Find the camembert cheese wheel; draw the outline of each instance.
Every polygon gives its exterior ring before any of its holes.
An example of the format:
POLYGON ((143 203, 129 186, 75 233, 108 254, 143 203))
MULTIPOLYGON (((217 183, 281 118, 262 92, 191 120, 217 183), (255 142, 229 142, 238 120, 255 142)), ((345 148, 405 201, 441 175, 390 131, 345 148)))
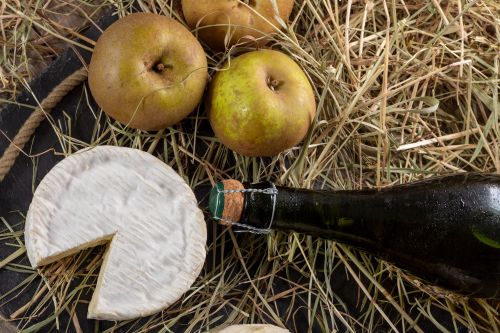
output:
POLYGON ((25 238, 28 257, 33 267, 44 265, 98 244, 109 243, 100 271, 96 287, 88 309, 88 317, 109 320, 123 320, 149 315, 159 311, 175 302, 189 289, 201 271, 206 255, 206 223, 192 190, 172 168, 148 153, 130 148, 107 146, 101 146, 74 153, 57 164, 43 179, 37 188, 27 214, 25 230, 25 238))

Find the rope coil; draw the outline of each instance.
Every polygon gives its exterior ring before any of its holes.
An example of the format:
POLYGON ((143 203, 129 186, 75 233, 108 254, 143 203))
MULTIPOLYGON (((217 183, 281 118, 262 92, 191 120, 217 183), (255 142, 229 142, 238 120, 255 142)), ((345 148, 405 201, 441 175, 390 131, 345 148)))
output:
POLYGON ((16 160, 19 154, 41 123, 57 104, 72 90, 83 82, 87 77, 87 71, 85 67, 82 67, 67 77, 52 90, 42 101, 38 107, 33 111, 25 122, 21 127, 16 135, 4 152, 0 160, 0 182, 2 182, 5 177, 10 171, 16 160))

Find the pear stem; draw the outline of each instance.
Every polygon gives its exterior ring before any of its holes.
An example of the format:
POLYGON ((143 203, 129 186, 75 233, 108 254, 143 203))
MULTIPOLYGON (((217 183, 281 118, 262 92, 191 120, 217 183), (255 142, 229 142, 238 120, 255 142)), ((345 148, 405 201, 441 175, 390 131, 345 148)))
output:
POLYGON ((242 2, 251 7, 254 7, 256 4, 255 0, 242 0, 242 2))
POLYGON ((277 89, 281 84, 282 82, 276 79, 269 77, 267 80, 267 84, 269 88, 273 91, 277 90, 277 89))
POLYGON ((160 72, 161 72, 165 69, 165 65, 164 64, 160 62, 161 63, 156 64, 155 69, 155 71, 160 72))

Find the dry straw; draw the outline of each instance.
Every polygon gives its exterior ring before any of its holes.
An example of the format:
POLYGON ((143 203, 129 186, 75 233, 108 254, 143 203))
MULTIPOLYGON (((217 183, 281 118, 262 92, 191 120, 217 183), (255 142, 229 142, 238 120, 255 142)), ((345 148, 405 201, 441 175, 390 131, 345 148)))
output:
MULTIPOLYGON (((59 153, 66 155, 89 145, 106 144, 129 146, 153 152, 173 167, 195 188, 228 177, 253 181, 272 179, 283 185, 312 188, 359 189, 405 183, 428 176, 467 171, 500 172, 500 106, 498 92, 500 58, 500 4, 497 0, 401 1, 377 0, 355 1, 297 0, 289 27, 274 38, 270 46, 288 54, 299 63, 314 84, 319 112, 313 130, 302 145, 271 159, 247 158, 236 155, 199 129, 207 125, 206 115, 201 108, 181 124, 157 133, 146 133, 128 129, 106 118, 105 125, 96 125, 91 143, 79 142, 63 129, 68 118, 58 121, 50 120, 63 148, 59 153)), ((286 322, 294 332, 301 323, 325 332, 372 332, 379 328, 396 332, 462 331, 479 332, 499 332, 499 302, 461 297, 430 286, 385 262, 343 245, 297 234, 273 233, 267 236, 235 235, 228 229, 209 224, 209 233, 213 236, 205 269, 191 290, 174 306, 146 320, 115 323, 106 332, 123 327, 125 332, 170 332, 174 325, 184 323, 184 332, 207 331, 225 323, 267 322, 281 325, 286 322), (339 281, 336 271, 357 284, 355 299, 344 299, 333 289, 339 281), (436 318, 436 312, 449 315, 451 326, 446 326, 436 318), (297 307, 306 314, 299 317, 297 307), (279 282, 288 288, 277 289, 279 282), (278 309, 280 301, 288 304, 278 309)), ((29 87, 29 81, 65 47, 92 47, 90 41, 75 42, 84 26, 95 24, 100 9, 112 7, 121 16, 132 10, 130 1, 55 0, 49 1, 16 0, 0 2, 0 29, 2 45, 0 81, 3 102, 12 104, 19 90, 29 87), (79 17, 78 21, 65 20, 71 16, 79 17)), ((85 251, 36 271, 17 262, 24 254, 22 231, 1 219, 0 240, 12 246, 12 255, 0 261, 0 268, 25 273, 26 281, 0 298, 1 306, 17 297, 29 284, 38 288, 34 298, 11 315, 13 323, 27 332, 55 328, 65 331, 80 331, 81 323, 75 314, 76 304, 87 302, 98 272, 102 251, 85 251), (72 320, 58 320, 64 313, 72 320)), ((159 13, 181 19, 178 1, 141 0, 134 3, 139 10, 159 13)), ((230 57, 246 50, 236 46, 224 54, 207 51, 211 75, 230 57)), ((98 110, 91 109, 97 121, 106 117, 98 110)), ((84 91, 82 101, 88 101, 88 91, 84 91)))

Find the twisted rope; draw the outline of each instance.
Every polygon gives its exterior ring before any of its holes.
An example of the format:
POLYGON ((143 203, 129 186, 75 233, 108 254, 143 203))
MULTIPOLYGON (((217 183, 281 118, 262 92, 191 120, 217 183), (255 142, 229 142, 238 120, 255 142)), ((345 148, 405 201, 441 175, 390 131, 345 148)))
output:
POLYGON ((3 154, 0 160, 0 183, 11 169, 14 164, 17 157, 40 124, 50 112, 62 99, 66 95, 88 77, 86 68, 82 67, 67 77, 50 92, 47 97, 43 99, 39 106, 34 110, 22 126, 3 154))

